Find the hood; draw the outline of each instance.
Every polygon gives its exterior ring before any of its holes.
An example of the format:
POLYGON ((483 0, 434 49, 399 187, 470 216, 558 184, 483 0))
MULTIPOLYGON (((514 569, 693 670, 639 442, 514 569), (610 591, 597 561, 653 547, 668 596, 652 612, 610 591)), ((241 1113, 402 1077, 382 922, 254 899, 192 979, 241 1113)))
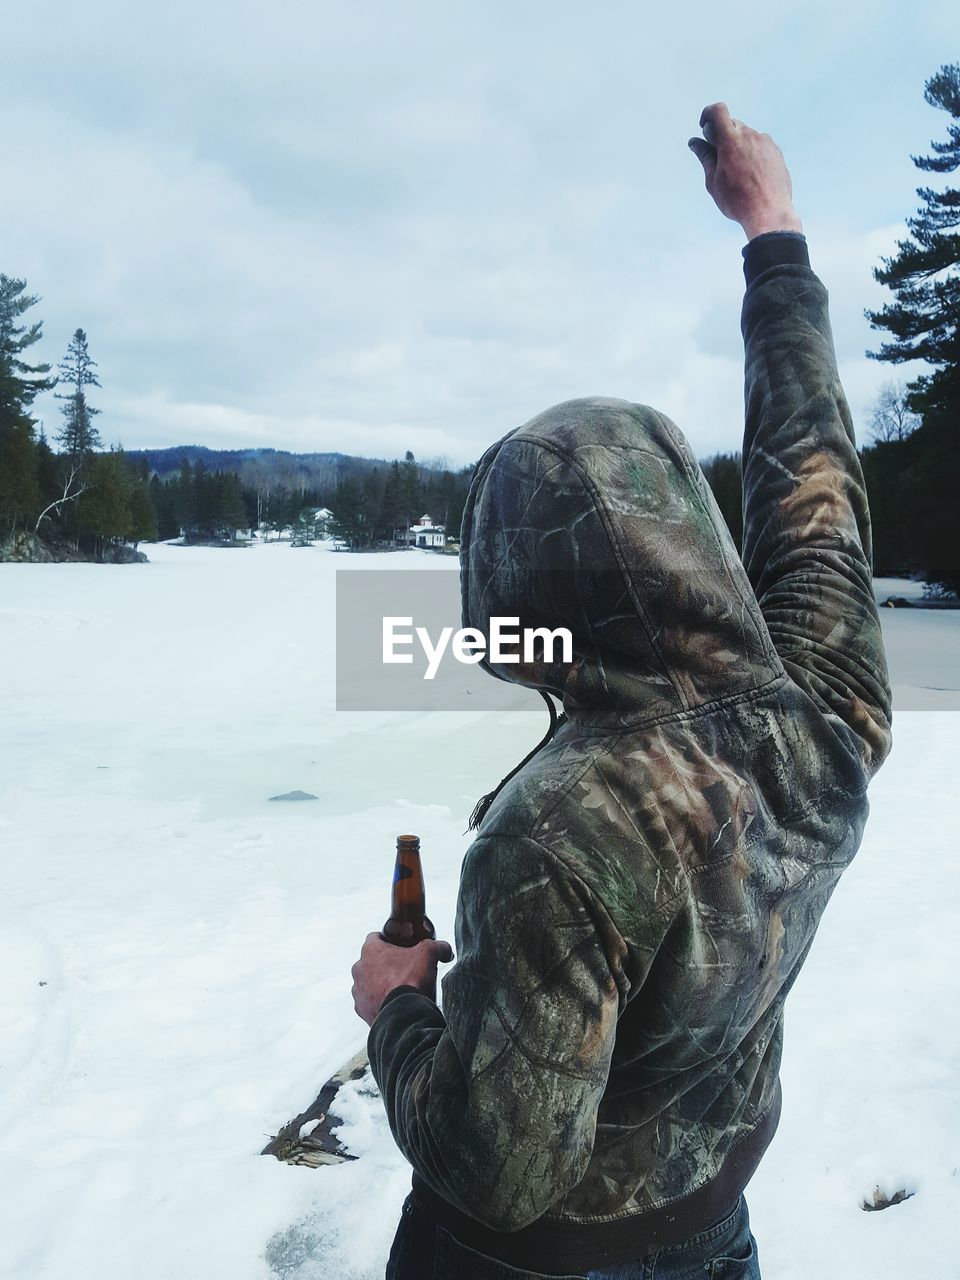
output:
POLYGON ((560 403, 489 447, 476 468, 465 508, 461 538, 462 621, 488 635, 492 617, 519 617, 521 627, 567 627, 573 635, 573 662, 539 660, 526 664, 483 663, 494 676, 560 696, 570 719, 608 727, 634 725, 746 693, 780 676, 783 672, 742 564, 711 491, 684 437, 670 420, 647 406, 605 398, 589 398, 560 403))

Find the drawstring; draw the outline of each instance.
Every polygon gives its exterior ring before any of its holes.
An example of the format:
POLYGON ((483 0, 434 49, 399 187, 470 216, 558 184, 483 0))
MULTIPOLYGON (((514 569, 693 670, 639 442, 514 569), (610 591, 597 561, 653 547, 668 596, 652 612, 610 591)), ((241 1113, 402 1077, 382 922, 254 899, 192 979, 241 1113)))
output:
POLYGON ((550 715, 550 725, 543 738, 508 774, 503 777, 495 789, 481 798, 477 803, 470 816, 468 830, 476 830, 480 825, 496 797, 507 783, 544 747, 551 741, 558 729, 566 721, 566 715, 562 713, 558 714, 554 701, 548 693, 542 689, 538 691, 546 702, 550 715))

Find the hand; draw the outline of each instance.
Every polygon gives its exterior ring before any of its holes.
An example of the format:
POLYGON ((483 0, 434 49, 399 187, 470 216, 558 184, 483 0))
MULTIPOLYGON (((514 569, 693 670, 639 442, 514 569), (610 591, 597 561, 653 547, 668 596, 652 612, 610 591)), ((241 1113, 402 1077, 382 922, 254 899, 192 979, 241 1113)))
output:
POLYGON ((452 949, 446 941, 427 940, 410 947, 401 947, 385 942, 377 932, 367 935, 361 950, 360 958, 352 968, 353 983, 352 992, 356 1012, 368 1025, 372 1025, 387 994, 398 986, 413 986, 431 998, 435 999, 438 962, 449 963, 454 958, 452 949))
POLYGON ((769 231, 802 231, 802 225, 793 205, 791 179, 780 150, 769 134, 761 134, 732 118, 725 103, 716 103, 705 108, 699 120, 704 139, 690 138, 688 145, 703 165, 707 190, 725 216, 741 224, 749 240, 769 231))

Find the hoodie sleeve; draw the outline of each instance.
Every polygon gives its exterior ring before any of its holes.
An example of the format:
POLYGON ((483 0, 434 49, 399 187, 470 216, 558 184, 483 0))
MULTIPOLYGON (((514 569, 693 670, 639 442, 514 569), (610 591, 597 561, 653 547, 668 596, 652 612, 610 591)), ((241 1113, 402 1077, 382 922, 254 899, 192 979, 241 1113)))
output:
POLYGON ((870 778, 891 748, 891 698, 878 613, 873 590, 870 517, 850 413, 839 379, 830 325, 826 290, 794 243, 783 255, 762 236, 745 249, 747 287, 741 322, 745 345, 744 527, 743 560, 774 644, 789 674, 828 714, 838 717, 870 778))
POLYGON ((497 836, 478 838, 468 852, 461 881, 456 932, 458 962, 443 982, 443 1014, 429 998, 411 991, 394 996, 382 1008, 368 1035, 369 1056, 395 1140, 416 1172, 442 1199, 495 1231, 516 1231, 536 1220, 581 1179, 592 1152, 599 1103, 607 1081, 623 982, 613 977, 606 942, 613 928, 591 893, 545 849, 532 839, 497 836))

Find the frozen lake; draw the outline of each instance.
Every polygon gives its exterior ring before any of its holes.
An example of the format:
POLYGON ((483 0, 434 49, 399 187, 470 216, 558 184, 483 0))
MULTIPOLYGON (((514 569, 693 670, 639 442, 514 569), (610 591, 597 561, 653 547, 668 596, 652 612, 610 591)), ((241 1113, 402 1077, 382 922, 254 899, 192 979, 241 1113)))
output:
MULTIPOLYGON (((395 833, 412 828, 422 836, 431 917, 449 938, 467 812, 544 731, 543 707, 532 693, 530 714, 334 712, 333 571, 351 565, 455 571, 455 561, 420 553, 352 558, 275 543, 238 551, 152 546, 145 567, 0 565, 0 841, 3 887, 0 924, 0 1275, 33 1280, 172 1280, 371 1280, 380 1277, 410 1173, 394 1149, 377 1101, 354 1095, 348 1131, 358 1162, 319 1170, 293 1169, 257 1155, 268 1134, 311 1101, 321 1080, 364 1042, 365 1028, 352 1012, 349 971, 363 937, 386 917, 395 833), (318 803, 274 804, 267 797, 297 788, 318 795, 318 803)), ((960 1040, 956 1017, 960 716, 960 611, 881 610, 895 690, 895 749, 871 790, 873 811, 862 850, 838 890, 788 1008, 782 1128, 748 1193, 766 1280, 875 1280, 956 1275, 960 1040), (875 1186, 917 1194, 881 1214, 860 1211, 875 1186)), ((884 582, 879 595, 908 592, 884 582)))

